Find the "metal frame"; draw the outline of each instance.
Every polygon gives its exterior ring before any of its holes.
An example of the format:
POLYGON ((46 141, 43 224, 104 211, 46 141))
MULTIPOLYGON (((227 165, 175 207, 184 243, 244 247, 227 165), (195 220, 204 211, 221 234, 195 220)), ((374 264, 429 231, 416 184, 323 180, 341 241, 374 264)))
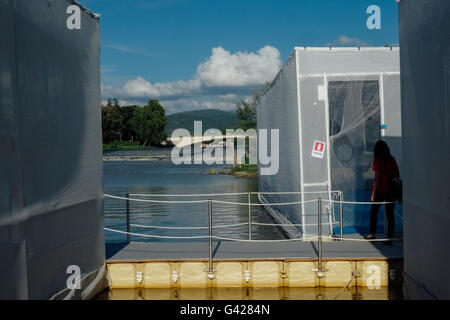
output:
MULTIPOLYGON (((331 191, 332 186, 331 185, 331 168, 330 149, 331 145, 330 141, 329 114, 329 107, 328 84, 328 79, 327 74, 325 71, 323 77, 324 77, 325 97, 325 120, 326 142, 327 144, 326 148, 327 162, 327 177, 328 175, 327 183, 328 197, 331 201, 332 198, 331 191)), ((330 215, 330 213, 328 217, 329 219, 330 235, 331 234, 333 233, 333 229, 332 220, 330 215)))
MULTIPOLYGON (((302 119, 301 114, 301 99, 300 76, 300 66, 299 55, 297 50, 295 50, 296 62, 296 75, 295 79, 297 86, 297 97, 298 119, 298 128, 299 150, 300 172, 300 181, 301 201, 305 200, 303 196, 304 194, 304 184, 303 177, 304 179, 303 168, 303 136, 301 130, 302 119)), ((302 202, 301 208, 302 210, 301 214, 302 222, 302 237, 305 238, 305 217, 304 213, 306 208, 302 202)))
POLYGON ((212 240, 213 232, 213 217, 212 206, 212 202, 210 199, 208 202, 208 207, 209 227, 209 266, 207 271, 208 275, 208 278, 211 280, 215 278, 215 271, 213 268, 213 244, 212 240))
POLYGON ((130 231, 131 231, 130 226, 130 199, 129 201, 130 196, 128 192, 126 195, 127 200, 126 201, 126 218, 127 236, 127 242, 128 244, 131 242, 131 238, 130 231))
MULTIPOLYGON (((382 72, 380 72, 379 77, 379 89, 380 109, 380 126, 383 125, 385 125, 385 109, 384 90, 384 73, 382 72)), ((386 129, 382 127, 380 128, 381 136, 382 137, 384 137, 386 133, 386 129)))

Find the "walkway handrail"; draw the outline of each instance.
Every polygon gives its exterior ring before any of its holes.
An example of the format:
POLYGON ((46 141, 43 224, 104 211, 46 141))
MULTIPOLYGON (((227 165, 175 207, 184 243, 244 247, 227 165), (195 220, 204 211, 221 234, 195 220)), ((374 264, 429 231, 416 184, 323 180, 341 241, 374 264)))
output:
MULTIPOLYGON (((104 194, 104 197, 107 198, 132 201, 137 202, 162 203, 169 204, 178 204, 201 203, 206 203, 210 201, 214 203, 224 204, 252 206, 272 206, 304 204, 308 203, 317 202, 319 198, 308 200, 291 202, 271 203, 259 203, 237 202, 228 201, 212 200, 191 200, 179 201, 157 200, 143 199, 129 198, 104 194)), ((388 202, 384 201, 380 202, 360 202, 352 201, 336 200, 322 199, 322 201, 327 202, 333 203, 352 204, 358 205, 385 204, 394 204, 399 202, 388 202)), ((193 196, 195 195, 179 195, 183 197, 193 196)), ((128 194, 131 196, 138 196, 140 195, 134 194, 128 194)), ((248 193, 238 194, 234 195, 239 195, 248 194, 248 193)), ((250 193, 253 194, 259 194, 257 193, 250 193)), ((215 195, 220 195, 218 194, 212 194, 215 195)))
POLYGON ((300 192, 302 191, 294 192, 251 192, 249 193, 259 195, 266 194, 287 195, 302 194, 322 194, 333 193, 337 193, 342 192, 338 190, 334 190, 332 191, 306 191, 300 192))
POLYGON ((277 203, 263 204, 259 203, 239 202, 224 201, 216 200, 201 200, 171 201, 143 199, 129 198, 105 194, 104 196, 107 198, 122 200, 138 202, 160 203, 171 204, 178 204, 201 203, 207 203, 211 201, 214 203, 225 204, 235 205, 250 206, 266 206, 268 205, 273 206, 278 205, 276 206, 291 205, 298 205, 307 203, 311 203, 317 201, 316 199, 308 200, 293 202, 277 203))
MULTIPOLYGON (((171 227, 155 226, 149 225, 151 226, 147 226, 135 224, 131 224, 131 226, 132 226, 145 229, 157 229, 176 230, 194 230, 209 229, 209 227, 171 227)), ((218 228, 216 229, 223 228, 228 228, 240 226, 245 226, 249 224, 247 223, 238 223, 240 224, 221 225, 217 225, 212 227, 213 229, 218 228)))
MULTIPOLYGON (((219 240, 241 242, 263 242, 267 243, 278 242, 298 242, 300 241, 307 242, 318 239, 318 236, 314 236, 298 238, 286 239, 278 239, 256 240, 242 239, 222 237, 216 236, 211 236, 215 240, 219 240)), ((330 236, 321 236, 322 239, 337 240, 351 241, 360 242, 373 242, 396 241, 401 241, 403 238, 392 238, 366 239, 344 238, 337 238, 330 236)), ((163 236, 133 233, 129 233, 135 236, 155 238, 166 239, 209 239, 209 236, 196 236, 188 237, 190 236, 182 237, 163 236)), ((104 230, 117 233, 123 234, 127 234, 127 232, 115 229, 104 227, 104 230)))
POLYGON ((122 234, 138 236, 143 237, 153 238, 162 239, 206 239, 210 237, 208 236, 193 236, 189 237, 169 236, 161 236, 155 235, 141 234, 129 232, 122 231, 110 228, 104 227, 104 230, 122 234))
POLYGON ((249 193, 247 192, 243 192, 239 193, 222 193, 202 194, 134 194, 130 193, 130 196, 147 197, 204 197, 225 196, 231 196, 242 195, 246 195, 249 193))
POLYGON ((381 204, 379 205, 386 204, 394 204, 398 202, 388 202, 384 201, 380 202, 362 202, 338 200, 333 200, 323 199, 321 200, 325 202, 336 203, 349 204, 360 205, 364 205, 381 204))
MULTIPOLYGON (((273 203, 251 203, 251 194, 271 194, 268 192, 248 192, 246 193, 227 193, 205 194, 163 195, 133 194, 126 194, 126 197, 116 196, 105 194, 105 198, 117 199, 126 201, 127 223, 127 232, 130 232, 130 226, 147 229, 185 230, 193 230, 208 229, 208 227, 174 227, 152 226, 147 226, 130 223, 129 210, 129 205, 130 201, 156 203, 174 204, 205 203, 212 203, 236 205, 248 206, 249 210, 248 223, 244 223, 225 225, 213 226, 213 229, 218 228, 227 228, 248 225, 249 227, 249 239, 251 240, 251 225, 268 226, 307 226, 318 226, 318 224, 282 224, 278 223, 274 224, 266 223, 257 223, 251 221, 251 215, 250 206, 274 206, 291 205, 318 202, 320 198, 295 202, 273 203), (248 203, 214 200, 197 200, 175 201, 154 200, 130 198, 130 196, 153 196, 162 197, 164 196, 173 197, 214 196, 229 195, 248 195, 248 203)), ((322 202, 339 203, 339 222, 332 222, 331 225, 336 224, 340 224, 340 238, 343 239, 343 204, 369 205, 370 204, 391 204, 396 202, 365 202, 343 201, 343 193, 340 191, 331 191, 339 195, 339 200, 321 199, 322 202)), ((297 194, 300 192, 276 192, 275 194, 297 194)), ((308 193, 324 193, 326 192, 305 192, 308 193)), ((315 216, 314 213, 308 216, 315 216)), ((401 217, 396 213, 397 216, 401 217)))
MULTIPOLYGON (((205 230, 210 228, 208 227, 193 226, 191 227, 169 227, 149 225, 129 224, 131 226, 142 229, 152 229, 175 230, 205 230)), ((250 221, 251 225, 266 226, 302 226, 303 224, 287 224, 265 223, 261 223, 251 222, 250 221)), ((244 223, 233 224, 227 225, 216 225, 212 227, 213 229, 230 228, 235 227, 246 226, 249 224, 246 222, 244 223)), ((316 226, 319 224, 304 224, 306 226, 316 226)), ((331 224, 339 224, 339 222, 334 222, 331 224)), ((325 225, 329 223, 322 224, 325 225)))
POLYGON ((123 197, 104 194, 104 197, 107 198, 122 200, 138 202, 160 203, 171 204, 179 204, 198 203, 206 203, 209 201, 207 200, 200 200, 180 201, 168 201, 158 200, 140 199, 123 197))
MULTIPOLYGON (((316 269, 318 277, 323 277, 326 271, 322 265, 323 239, 346 241, 367 242, 398 241, 402 239, 364 239, 344 238, 343 233, 343 204, 359 205, 380 204, 391 204, 396 202, 366 202, 344 201, 343 195, 343 191, 332 191, 333 195, 332 199, 324 199, 320 198, 293 202, 269 203, 251 203, 251 195, 272 194, 301 194, 301 192, 275 192, 277 193, 263 192, 231 193, 167 195, 157 194, 152 195, 146 194, 127 194, 123 197, 105 194, 104 197, 106 198, 126 201, 126 209, 127 231, 123 231, 105 227, 104 230, 127 235, 127 243, 131 242, 130 236, 134 236, 157 239, 176 239, 180 240, 209 239, 209 258, 208 277, 212 280, 215 276, 215 270, 213 270, 212 243, 213 240, 251 243, 256 242, 264 243, 285 242, 310 241, 317 241, 318 245, 318 268, 316 269), (131 224, 130 213, 130 202, 177 204, 208 203, 208 226, 182 227, 170 227, 149 225, 131 224), (295 205, 309 203, 317 202, 317 224, 302 224, 262 223, 252 222, 251 217, 251 206, 276 206, 295 205), (252 225, 267 226, 288 226, 292 227, 301 226, 317 226, 318 232, 317 236, 304 237, 292 239, 252 240, 252 225), (244 223, 226 224, 213 226, 213 204, 223 204, 248 206, 248 222, 244 223), (336 237, 329 235, 325 237, 322 233, 323 202, 334 204, 339 204, 339 222, 332 222, 331 218, 329 221, 330 228, 336 224, 340 224, 340 237, 336 237), (131 232, 131 226, 138 228, 145 229, 182 230, 209 230, 209 235, 201 236, 164 236, 149 234, 144 234, 131 232), (240 239, 225 237, 221 237, 213 235, 213 229, 238 227, 248 225, 249 235, 249 239, 240 239), (170 201, 166 200, 140 199, 135 197, 209 197, 209 199, 199 200, 170 201), (232 195, 248 195, 248 203, 216 200, 210 198, 217 196, 230 196, 232 195), (340 200, 334 200, 336 194, 340 200)), ((303 192, 313 194, 330 193, 318 191, 319 192, 303 192)))

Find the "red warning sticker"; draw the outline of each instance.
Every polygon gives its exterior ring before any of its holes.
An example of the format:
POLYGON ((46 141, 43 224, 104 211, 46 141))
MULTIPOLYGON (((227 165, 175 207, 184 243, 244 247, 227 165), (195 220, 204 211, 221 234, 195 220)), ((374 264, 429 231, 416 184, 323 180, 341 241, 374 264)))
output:
POLYGON ((313 157, 314 157, 322 159, 324 155, 325 147, 325 142, 315 140, 313 147, 312 156, 313 157))

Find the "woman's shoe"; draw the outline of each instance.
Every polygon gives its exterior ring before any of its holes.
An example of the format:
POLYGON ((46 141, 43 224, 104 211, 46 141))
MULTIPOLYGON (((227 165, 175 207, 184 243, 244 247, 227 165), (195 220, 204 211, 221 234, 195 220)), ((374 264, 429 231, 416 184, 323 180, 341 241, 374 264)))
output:
POLYGON ((370 234, 364 237, 365 239, 370 240, 376 239, 376 236, 372 234, 370 234))

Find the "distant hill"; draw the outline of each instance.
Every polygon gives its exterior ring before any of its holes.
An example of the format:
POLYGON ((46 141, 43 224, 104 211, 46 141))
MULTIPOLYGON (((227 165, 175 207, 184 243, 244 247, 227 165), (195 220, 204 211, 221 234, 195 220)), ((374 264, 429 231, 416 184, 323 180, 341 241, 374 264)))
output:
POLYGON ((194 121, 202 121, 203 132, 210 128, 214 128, 219 130, 226 129, 234 129, 238 122, 235 116, 235 113, 226 111, 211 109, 207 109, 205 110, 198 110, 183 112, 172 114, 167 116, 168 122, 166 129, 167 134, 170 136, 172 132, 176 129, 180 128, 184 128, 188 130, 193 134, 194 130, 194 121))

